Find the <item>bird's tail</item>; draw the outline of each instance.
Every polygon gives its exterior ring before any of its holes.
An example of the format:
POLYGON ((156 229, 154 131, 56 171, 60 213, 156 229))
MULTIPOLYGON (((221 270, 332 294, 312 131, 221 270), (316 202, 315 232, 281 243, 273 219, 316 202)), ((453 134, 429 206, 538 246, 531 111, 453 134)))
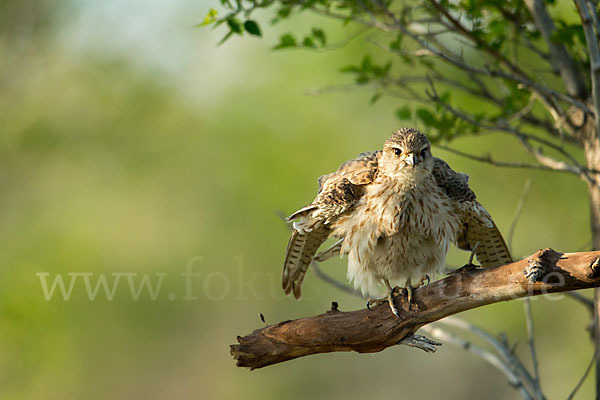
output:
POLYGON ((329 230, 322 226, 309 232, 294 230, 287 247, 282 276, 282 286, 286 294, 293 292, 295 299, 301 299, 301 288, 305 275, 312 260, 319 247, 326 240, 329 235, 329 230))

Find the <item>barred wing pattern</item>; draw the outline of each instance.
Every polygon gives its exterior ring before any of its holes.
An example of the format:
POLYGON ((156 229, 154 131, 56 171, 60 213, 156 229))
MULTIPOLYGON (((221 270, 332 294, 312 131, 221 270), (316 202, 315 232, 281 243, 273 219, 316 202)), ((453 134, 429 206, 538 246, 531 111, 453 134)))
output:
POLYGON ((478 261, 484 267, 492 267, 512 263, 512 257, 502 236, 489 213, 485 209, 476 199, 475 195, 468 185, 468 178, 466 174, 456 172, 444 161, 436 158, 434 164, 433 175, 439 187, 445 191, 451 200, 455 200, 464 214, 463 229, 458 233, 457 246, 461 249, 470 251, 477 245, 475 252, 478 261))
POLYGON ((282 286, 286 294, 293 293, 296 299, 301 298, 301 288, 306 272, 318 249, 331 233, 329 224, 354 206, 364 193, 364 186, 373 182, 377 173, 377 159, 380 152, 361 153, 358 158, 343 163, 336 172, 319 177, 319 192, 313 202, 290 216, 288 221, 297 220, 293 225, 294 229, 287 247, 283 271, 282 286))

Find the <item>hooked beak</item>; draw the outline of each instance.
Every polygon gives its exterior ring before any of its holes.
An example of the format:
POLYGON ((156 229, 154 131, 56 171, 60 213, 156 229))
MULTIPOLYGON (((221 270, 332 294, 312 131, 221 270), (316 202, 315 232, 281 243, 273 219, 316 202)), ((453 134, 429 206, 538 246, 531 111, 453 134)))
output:
POLYGON ((413 153, 409 153, 406 159, 406 163, 412 167, 413 168, 421 161, 419 157, 413 153))

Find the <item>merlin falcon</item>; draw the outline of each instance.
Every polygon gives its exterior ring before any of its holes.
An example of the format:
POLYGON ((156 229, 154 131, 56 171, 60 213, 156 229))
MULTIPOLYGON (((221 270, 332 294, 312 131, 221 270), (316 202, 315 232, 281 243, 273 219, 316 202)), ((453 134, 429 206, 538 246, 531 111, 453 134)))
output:
POLYGON ((416 129, 405 128, 397 131, 385 141, 383 150, 363 153, 355 159, 345 162, 334 172, 320 177, 318 194, 312 203, 291 215, 288 220, 293 221, 293 232, 287 247, 283 270, 282 286, 286 294, 293 293, 298 300, 301 296, 301 287, 307 270, 313 259, 321 261, 336 255, 348 257, 347 278, 365 295, 377 297, 386 289, 388 297, 378 300, 369 300, 368 306, 374 303, 388 302, 394 314, 399 315, 394 300, 399 288, 396 284, 403 284, 408 301, 409 311, 413 300, 412 290, 430 280, 428 276, 441 273, 445 270, 445 259, 451 243, 461 249, 473 252, 482 267, 494 267, 512 262, 508 248, 490 215, 478 201, 468 184, 468 174, 454 172, 445 161, 432 156, 430 143, 426 136, 416 129), (316 255, 319 248, 330 236, 340 239, 332 247, 316 255))

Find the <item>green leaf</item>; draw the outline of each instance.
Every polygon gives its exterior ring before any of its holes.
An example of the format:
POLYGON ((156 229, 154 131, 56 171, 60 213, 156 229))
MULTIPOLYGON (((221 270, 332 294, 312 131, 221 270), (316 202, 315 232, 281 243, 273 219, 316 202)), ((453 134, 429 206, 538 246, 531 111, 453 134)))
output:
POLYGON ((381 98, 382 94, 383 93, 376 93, 371 97, 370 102, 371 105, 374 104, 381 98))
POLYGON ((436 107, 436 111, 440 112, 443 108, 443 104, 449 104, 450 99, 451 97, 451 93, 448 91, 447 91, 441 95, 438 102, 436 102, 435 109, 436 107))
POLYGON ((400 120, 407 120, 411 119, 412 115, 412 112, 410 107, 408 106, 404 106, 404 107, 397 109, 395 113, 396 117, 400 120))
POLYGON ((312 48, 316 48, 317 47, 312 38, 308 36, 307 36, 303 39, 303 43, 302 43, 304 47, 312 48))
POLYGON ((358 73, 360 74, 356 77, 355 82, 360 85, 368 83, 370 80, 370 78, 366 75, 363 73, 358 73))
POLYGON ((250 34, 256 36, 262 36, 261 30, 259 26, 255 21, 251 20, 248 20, 244 22, 244 29, 250 34))
POLYGON ((226 20, 231 32, 237 34, 242 35, 243 31, 243 27, 242 22, 238 19, 233 17, 226 20))
POLYGON ((312 36, 321 43, 322 46, 325 46, 327 42, 327 38, 325 33, 322 29, 318 28, 313 28, 312 31, 312 36))
POLYGON ((276 16, 271 21, 272 24, 276 24, 289 17, 293 9, 293 5, 291 6, 285 6, 276 11, 276 16))
POLYGON ((400 50, 402 46, 403 35, 400 33, 395 40, 390 43, 389 46, 391 50, 400 50))
POLYGON ((218 46, 222 45, 224 43, 233 35, 233 31, 230 30, 221 40, 218 44, 218 46))
POLYGON ((496 38, 490 42, 489 47, 494 50, 499 50, 504 42, 504 38, 500 37, 498 38, 496 38))
POLYGON ((369 55, 365 55, 363 59, 361 65, 362 70, 365 72, 370 72, 373 68, 373 64, 370 56, 369 55))
POLYGON ((444 103, 445 104, 449 104, 451 97, 451 92, 449 91, 447 91, 440 96, 440 101, 444 103))
POLYGON ((424 108, 421 108, 416 111, 417 118, 418 117, 426 126, 430 127, 431 126, 435 126, 437 121, 436 120, 434 116, 429 110, 424 108))
POLYGON ((195 27, 199 27, 208 25, 216 22, 218 13, 217 11, 211 8, 205 17, 202 23, 196 25, 195 27))
POLYGON ((288 33, 281 36, 279 44, 272 48, 276 50, 293 47, 297 47, 297 43, 295 37, 288 33))
POLYGON ((392 65, 392 61, 390 59, 383 67, 383 75, 386 76, 388 75, 392 65))
POLYGON ((345 73, 357 73, 361 71, 362 70, 358 67, 353 65, 349 65, 339 69, 340 72, 345 73))

